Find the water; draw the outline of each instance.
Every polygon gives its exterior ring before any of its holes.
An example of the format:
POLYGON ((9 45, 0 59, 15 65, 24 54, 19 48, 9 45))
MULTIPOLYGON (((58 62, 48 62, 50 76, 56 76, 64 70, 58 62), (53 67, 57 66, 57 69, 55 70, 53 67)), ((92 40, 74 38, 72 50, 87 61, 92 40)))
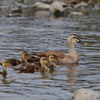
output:
MULTIPOLYGON (((68 51, 68 48, 66 43, 67 37, 70 34, 75 34, 79 35, 82 40, 87 42, 90 44, 86 46, 84 46, 77 44, 75 46, 79 54, 80 58, 79 64, 70 65, 58 66, 54 70, 44 74, 42 74, 38 72, 32 74, 20 73, 17 72, 10 68, 6 68, 8 69, 8 75, 4 78, 1 74, 0 77, 0 95, 1 99, 0 100, 19 100, 17 99, 24 100, 51 100, 49 99, 56 100, 72 100, 72 97, 77 89, 81 88, 85 88, 94 90, 98 92, 100 92, 100 42, 100 14, 97 12, 93 12, 87 16, 64 17, 56 18, 54 16, 50 16, 48 12, 46 11, 38 12, 34 12, 31 8, 30 10, 25 8, 26 12, 24 12, 24 16, 22 17, 13 17, 9 18, 4 16, 7 14, 7 9, 11 2, 7 2, 7 0, 3 0, 0 18, 0 59, 1 61, 7 58, 16 58, 21 59, 20 54, 25 51, 26 51, 30 54, 34 52, 39 52, 51 50, 59 50, 65 53, 69 52, 68 51)), ((0 72, 2 69, 2 67, 0 67, 0 72)))

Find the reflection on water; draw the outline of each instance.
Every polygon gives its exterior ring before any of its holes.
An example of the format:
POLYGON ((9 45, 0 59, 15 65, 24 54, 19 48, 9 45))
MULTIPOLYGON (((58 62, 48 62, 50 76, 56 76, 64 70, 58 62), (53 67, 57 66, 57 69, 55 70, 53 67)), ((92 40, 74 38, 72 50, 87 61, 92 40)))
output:
MULTIPOLYGON (((9 5, 0 11, 1 15, 0 16, 0 59, 1 61, 7 58, 17 58, 21 60, 20 55, 23 51, 27 51, 30 55, 33 52, 39 52, 51 50, 59 50, 65 53, 68 52, 68 49, 66 41, 68 35, 73 33, 79 35, 82 40, 90 43, 88 44, 90 45, 84 46, 77 44, 75 46, 79 54, 80 58, 79 64, 64 65, 60 65, 53 69, 51 69, 46 73, 41 73, 37 72, 32 74, 24 73, 19 73, 10 68, 6 68, 8 69, 8 74, 9 75, 5 76, 0 75, 0 95, 3 95, 2 96, 1 100, 10 100, 13 98, 17 97, 17 100, 19 99, 24 100, 26 97, 26 100, 36 100, 40 100, 41 98, 45 100, 51 100, 49 99, 56 100, 71 100, 74 93, 76 89, 80 88, 84 88, 93 89, 99 92, 100 90, 100 60, 99 62, 100 54, 100 49, 99 51, 100 43, 100 31, 99 26, 100 28, 100 23, 99 19, 100 19, 99 13, 95 12, 92 13, 87 16, 62 17, 56 18, 58 17, 50 16, 47 11, 41 12, 35 12, 30 8, 25 12, 26 7, 23 12, 24 16, 22 17, 15 17, 17 18, 12 17, 8 18, 3 16, 8 12, 4 10, 10 5, 9 3, 9 5)), ((2 67, 0 67, 0 71, 2 71, 2 67)), ((1 5, 5 7, 6 4, 1 5)), ((5 0, 2 2, 4 3, 5 0)))

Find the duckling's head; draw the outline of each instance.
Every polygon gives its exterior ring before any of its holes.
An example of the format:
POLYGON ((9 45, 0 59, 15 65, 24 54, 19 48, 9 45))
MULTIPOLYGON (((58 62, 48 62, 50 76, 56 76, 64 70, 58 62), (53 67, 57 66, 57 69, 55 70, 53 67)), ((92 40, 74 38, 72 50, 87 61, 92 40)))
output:
POLYGON ((40 58, 40 62, 42 65, 46 65, 48 62, 47 58, 46 57, 42 57, 40 58))
POLYGON ((69 45, 72 44, 78 43, 86 45, 85 44, 87 43, 82 42, 79 37, 75 34, 72 34, 68 36, 68 40, 67 41, 69 45))
POLYGON ((6 60, 2 61, 2 63, 3 70, 2 74, 7 74, 7 69, 5 68, 10 67, 12 67, 11 63, 7 60, 6 60))
POLYGON ((53 54, 49 56, 49 61, 52 63, 56 63, 58 60, 56 56, 56 55, 53 54))
POLYGON ((27 62, 27 59, 31 59, 31 58, 28 53, 25 52, 21 54, 22 61, 23 60, 27 62))

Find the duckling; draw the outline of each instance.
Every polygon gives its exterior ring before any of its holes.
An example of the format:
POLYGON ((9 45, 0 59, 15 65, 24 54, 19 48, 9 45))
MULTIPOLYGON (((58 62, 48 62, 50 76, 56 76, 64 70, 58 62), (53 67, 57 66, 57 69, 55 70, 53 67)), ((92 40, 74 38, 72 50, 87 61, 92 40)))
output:
POLYGON ((67 42, 69 49, 69 54, 66 54, 59 51, 48 51, 46 52, 34 54, 36 55, 34 56, 39 55, 37 56, 41 55, 45 55, 48 56, 52 54, 56 55, 59 60, 62 64, 71 63, 77 63, 79 59, 78 52, 75 50, 74 45, 74 44, 79 43, 86 45, 88 44, 83 42, 82 42, 79 37, 75 34, 72 34, 68 36, 67 42))
POLYGON ((29 55, 29 54, 25 52, 21 54, 22 63, 30 63, 35 61, 37 59, 32 59, 29 55))
POLYGON ((25 52, 21 54, 21 57, 22 61, 18 59, 14 58, 9 58, 5 60, 7 60, 14 66, 18 65, 22 63, 25 64, 23 63, 27 63, 34 60, 29 56, 29 54, 25 52))
POLYGON ((3 70, 4 71, 0 72, 0 74, 7 75, 7 71, 6 67, 12 67, 11 63, 7 60, 3 60, 2 62, 2 66, 3 70))
POLYGON ((21 72, 28 73, 33 73, 38 71, 43 72, 47 71, 48 69, 47 65, 48 61, 46 57, 41 57, 40 59, 40 63, 38 64, 34 63, 30 64, 26 64, 17 68, 13 67, 13 69, 18 70, 21 72))
POLYGON ((60 63, 56 55, 52 54, 49 56, 50 65, 49 63, 48 66, 49 68, 53 68, 60 64, 60 63))

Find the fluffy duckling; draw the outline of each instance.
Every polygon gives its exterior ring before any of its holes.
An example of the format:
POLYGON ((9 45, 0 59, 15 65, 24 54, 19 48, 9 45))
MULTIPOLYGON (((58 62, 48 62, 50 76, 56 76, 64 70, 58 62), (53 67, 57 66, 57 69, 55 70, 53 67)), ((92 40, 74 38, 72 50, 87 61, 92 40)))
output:
POLYGON ((22 63, 27 63, 33 61, 32 57, 31 59, 28 53, 25 52, 21 54, 21 59, 23 60, 21 60, 14 58, 9 58, 5 60, 7 60, 13 65, 11 66, 15 66, 18 65, 22 63))
POLYGON ((7 75, 7 67, 12 67, 11 63, 7 60, 3 60, 5 61, 2 61, 2 66, 3 70, 4 71, 0 72, 0 74, 7 75))
POLYGON ((74 45, 74 44, 79 43, 86 45, 87 45, 87 43, 83 43, 77 35, 73 34, 72 34, 68 36, 67 42, 69 49, 69 54, 66 54, 59 51, 49 51, 41 53, 34 54, 36 55, 34 56, 39 55, 37 56, 41 55, 39 56, 44 55, 48 56, 52 54, 56 55, 60 62, 63 64, 66 63, 64 64, 69 63, 77 63, 79 59, 78 52, 75 50, 74 45))
POLYGON ((34 8, 41 9, 49 10, 50 8, 50 4, 46 4, 41 2, 36 2, 33 6, 34 8))
POLYGON ((66 3, 61 3, 57 1, 56 1, 52 3, 49 10, 51 14, 56 15, 62 15, 63 14, 66 7, 67 6, 66 3))
POLYGON ((50 65, 49 63, 48 67, 51 68, 53 68, 60 64, 60 63, 56 55, 52 54, 49 56, 50 65))
POLYGON ((46 57, 41 57, 40 62, 39 64, 34 63, 30 64, 26 64, 18 68, 13 67, 13 69, 18 70, 21 72, 28 73, 33 73, 37 71, 44 72, 48 70, 48 69, 47 65, 48 61, 46 57))

